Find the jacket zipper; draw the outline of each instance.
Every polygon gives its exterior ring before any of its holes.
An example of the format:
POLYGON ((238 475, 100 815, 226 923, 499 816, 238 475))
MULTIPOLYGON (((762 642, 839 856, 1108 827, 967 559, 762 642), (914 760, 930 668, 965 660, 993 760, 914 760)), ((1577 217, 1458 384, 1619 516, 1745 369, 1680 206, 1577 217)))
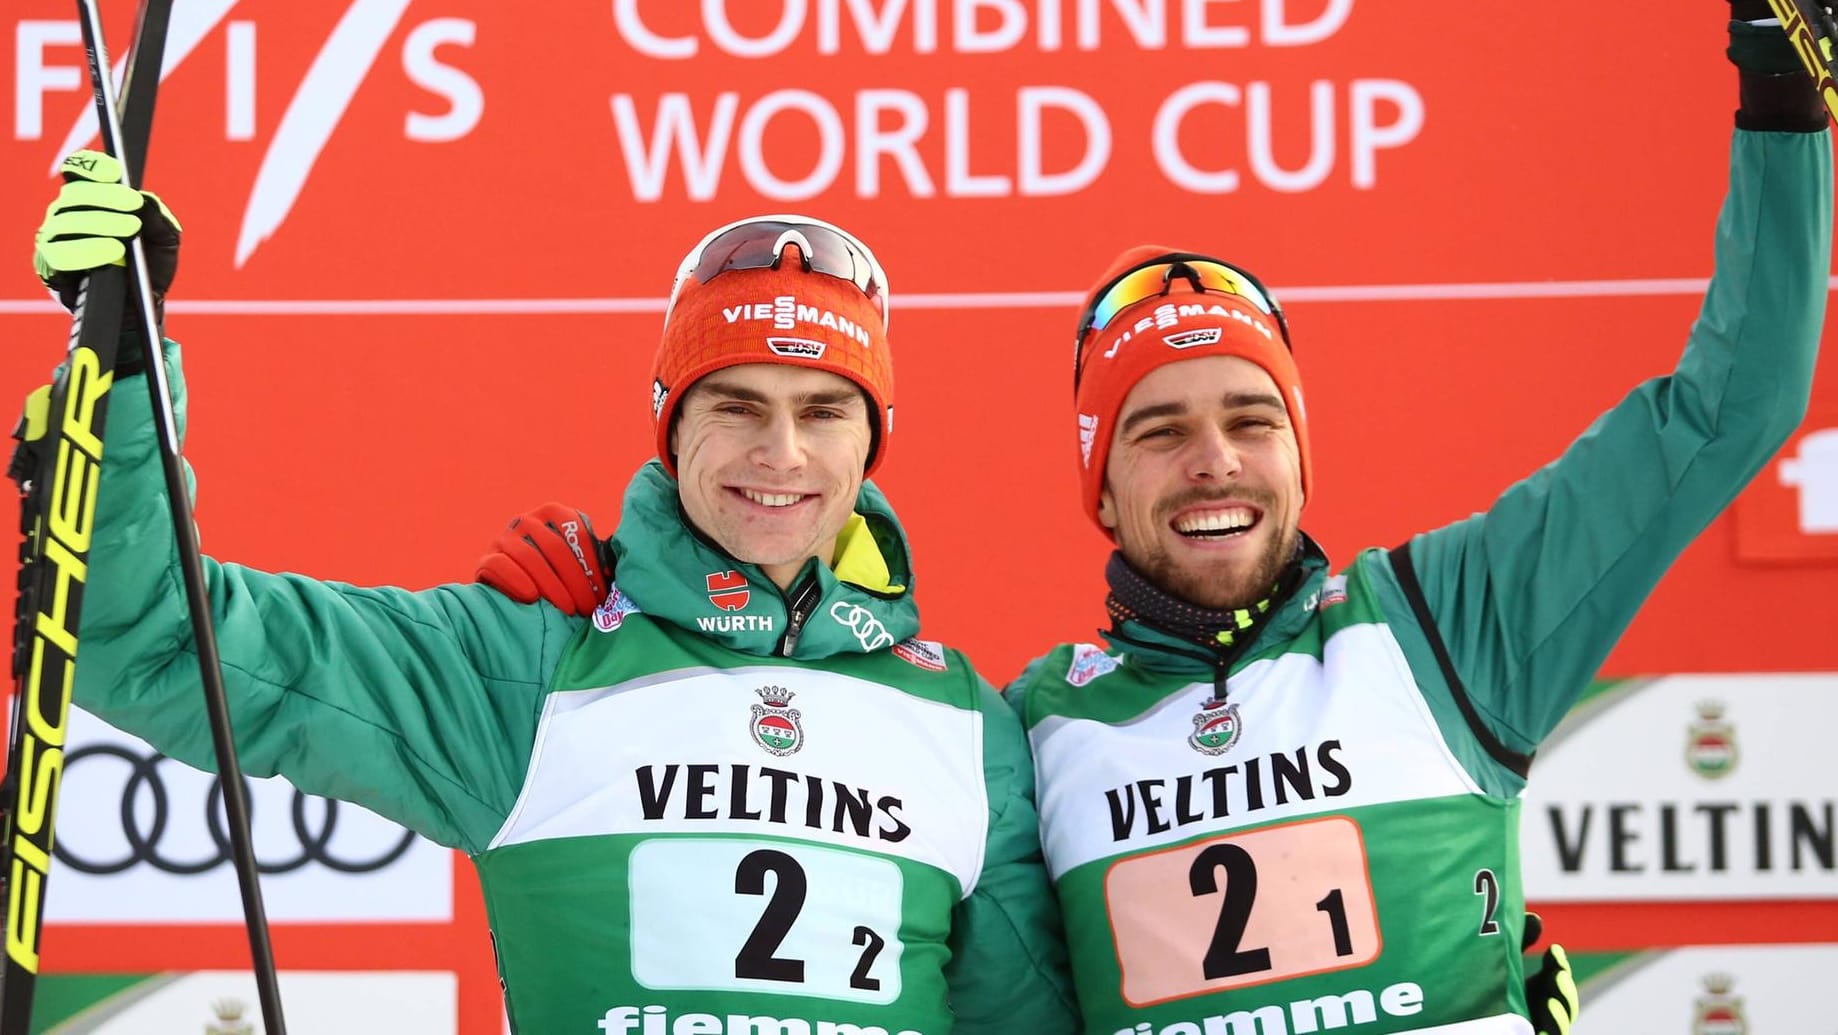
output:
POLYGON ((788 602, 788 614, 787 627, 777 653, 784 657, 791 657, 801 635, 802 629, 809 617, 819 592, 819 581, 815 578, 806 578, 794 592, 788 602))

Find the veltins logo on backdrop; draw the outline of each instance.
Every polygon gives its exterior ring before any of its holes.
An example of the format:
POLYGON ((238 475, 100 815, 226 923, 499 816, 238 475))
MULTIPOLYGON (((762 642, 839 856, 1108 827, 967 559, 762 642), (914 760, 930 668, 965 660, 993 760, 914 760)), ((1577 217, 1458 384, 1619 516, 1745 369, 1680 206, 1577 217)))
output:
POLYGON ((1825 899, 1838 894, 1838 804, 1829 775, 1829 731, 1838 717, 1838 677, 1830 673, 1744 673, 1664 676, 1614 683, 1584 703, 1546 740, 1525 794, 1521 825, 1523 873, 1527 898, 1573 902, 1674 900, 1825 899))

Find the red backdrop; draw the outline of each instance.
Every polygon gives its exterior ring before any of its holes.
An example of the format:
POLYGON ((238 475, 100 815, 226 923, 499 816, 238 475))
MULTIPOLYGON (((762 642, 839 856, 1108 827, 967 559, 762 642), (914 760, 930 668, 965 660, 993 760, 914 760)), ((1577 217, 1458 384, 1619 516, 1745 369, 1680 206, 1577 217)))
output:
MULTIPOLYGON (((198 39, 164 84, 147 180, 184 220, 187 244, 167 328, 186 345, 203 543, 218 557, 358 582, 417 586, 469 578, 476 555, 505 518, 548 498, 580 503, 610 532, 626 477, 649 454, 648 373, 664 293, 678 257, 710 226, 756 211, 805 210, 852 228, 876 248, 892 279, 899 426, 881 479, 917 542, 925 635, 961 646, 998 682, 1053 641, 1090 638, 1101 619, 1103 541, 1077 509, 1069 371, 1073 300, 1119 248, 1147 239, 1216 253, 1252 267, 1286 299, 1310 398, 1318 485, 1303 522, 1336 559, 1466 515, 1551 457, 1638 380, 1669 371, 1694 316, 1724 177, 1735 73, 1723 62, 1718 5, 1589 19, 1533 5, 1333 0, 1062 2, 497 3, 433 0, 262 5, 193 3, 174 37, 198 39), (891 39, 873 54, 862 29, 884 10, 898 15, 891 39), (695 136, 667 155, 653 134, 660 121, 695 136)), ((1743 563, 1728 516, 1683 555, 1608 663, 1607 673, 1838 668, 1825 597, 1831 562, 1743 563)), ((50 0, 18 0, 0 66, 14 103, 12 132, 0 140, 0 227, 11 227, 15 259, 0 278, 0 400, 21 397, 57 363, 68 320, 46 304, 26 261, 29 233, 56 187, 49 173, 87 102, 70 8, 50 0)), ((444 924, 368 941, 339 928, 282 930, 284 966, 422 966, 460 969, 467 1030, 486 1030, 496 991, 468 867, 460 867, 455 939, 444 924)), ((182 948, 75 927, 47 939, 52 966, 126 969, 239 964, 236 930, 186 931, 182 948)), ((1822 360, 1815 412, 1838 426, 1838 379, 1822 360)), ((113 41, 127 40, 131 5, 107 3, 113 41)), ((1769 468, 1757 492, 1788 493, 1769 468)))

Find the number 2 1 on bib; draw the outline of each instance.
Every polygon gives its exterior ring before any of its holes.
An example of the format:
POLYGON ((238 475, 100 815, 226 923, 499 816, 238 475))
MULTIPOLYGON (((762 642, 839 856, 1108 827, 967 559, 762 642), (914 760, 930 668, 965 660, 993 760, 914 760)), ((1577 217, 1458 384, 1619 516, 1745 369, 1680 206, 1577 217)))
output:
POLYGON ((1105 877, 1105 895, 1127 1004, 1138 1008, 1187 997, 1360 966, 1378 957, 1382 944, 1362 834, 1354 820, 1337 816, 1305 820, 1137 855, 1116 862, 1105 877))

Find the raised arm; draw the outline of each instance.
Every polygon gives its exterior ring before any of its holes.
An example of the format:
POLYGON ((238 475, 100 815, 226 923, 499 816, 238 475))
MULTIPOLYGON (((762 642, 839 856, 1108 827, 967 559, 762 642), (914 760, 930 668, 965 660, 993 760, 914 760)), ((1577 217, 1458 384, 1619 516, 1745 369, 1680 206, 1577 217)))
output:
MULTIPOLYGON (((581 623, 545 606, 521 606, 480 586, 449 586, 423 592, 358 588, 205 560, 206 577, 239 756, 250 775, 284 774, 306 791, 358 802, 448 845, 482 850, 518 793, 544 689, 565 641, 581 623)), ((156 451, 151 408, 138 354, 129 351, 112 389, 85 581, 74 691, 76 703, 192 765, 212 768, 214 757, 203 710, 193 633, 178 566, 165 483, 156 451)), ((143 222, 171 224, 170 213, 119 184, 75 177, 54 205, 38 238, 38 268, 52 288, 120 255, 119 237, 132 236, 143 222)), ((167 343, 176 414, 184 427, 185 393, 177 346, 167 343)), ((156 284, 170 283, 170 261, 156 284)), ((176 224, 167 243, 176 252, 176 224)))
POLYGON ((1805 415, 1828 292, 1832 223, 1832 158, 1824 112, 1802 74, 1766 75, 1742 72, 1742 103, 1731 147, 1729 188, 1716 229, 1714 276, 1675 372, 1641 385, 1603 416, 1555 462, 1508 489, 1486 513, 1421 536, 1381 561, 1379 577, 1408 592, 1414 583, 1479 718, 1510 752, 1527 752, 1548 733, 1588 683, 1673 559, 1725 508, 1791 434, 1805 415))

